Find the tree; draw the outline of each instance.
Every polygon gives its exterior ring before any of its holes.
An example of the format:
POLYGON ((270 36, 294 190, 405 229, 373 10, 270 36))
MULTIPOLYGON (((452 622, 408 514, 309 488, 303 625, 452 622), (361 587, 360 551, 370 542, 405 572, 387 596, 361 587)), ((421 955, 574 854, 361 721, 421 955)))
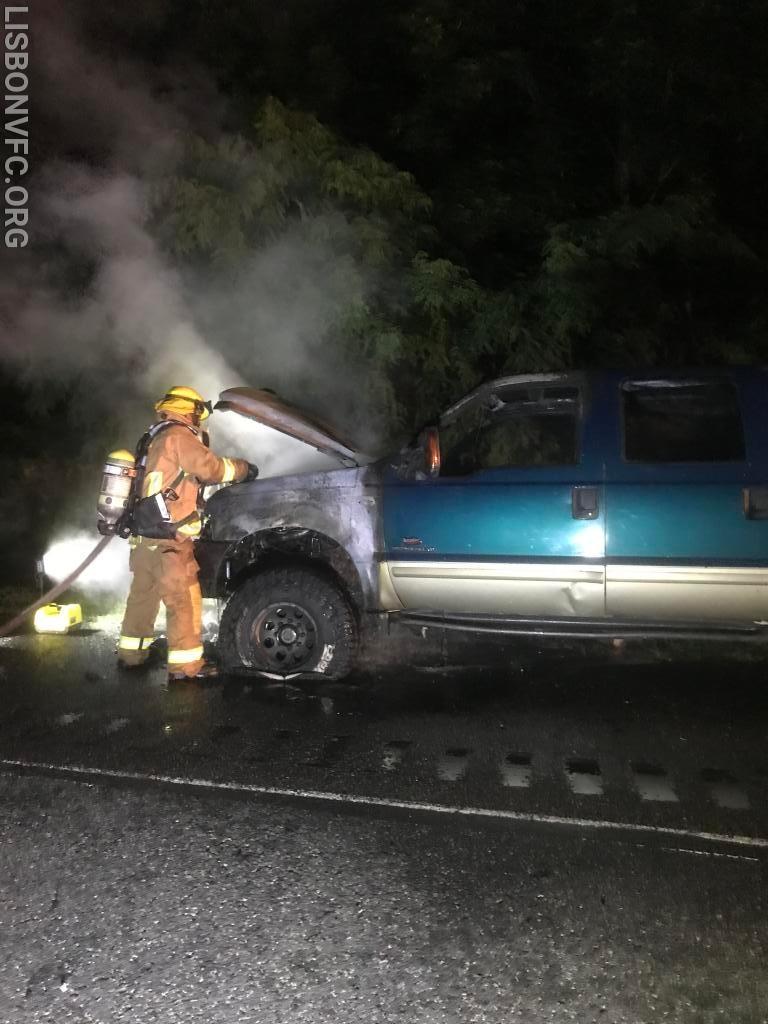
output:
POLYGON ((289 237, 308 251, 332 256, 325 285, 339 297, 330 320, 321 324, 325 358, 350 366, 367 385, 358 393, 355 414, 371 409, 389 424, 389 433, 414 426, 420 416, 436 412, 442 400, 478 380, 477 355, 486 343, 476 325, 482 306, 491 299, 463 268, 442 256, 429 255, 426 247, 437 240, 430 200, 411 177, 367 149, 351 146, 310 115, 292 111, 271 97, 260 107, 248 134, 208 142, 197 136, 188 138, 179 168, 172 177, 157 182, 153 229, 173 258, 213 274, 233 274, 289 237))

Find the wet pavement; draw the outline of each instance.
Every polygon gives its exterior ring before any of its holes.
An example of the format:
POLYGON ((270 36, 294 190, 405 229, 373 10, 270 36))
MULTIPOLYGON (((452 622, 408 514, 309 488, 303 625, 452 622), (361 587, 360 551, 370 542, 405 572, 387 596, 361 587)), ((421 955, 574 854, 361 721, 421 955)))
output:
POLYGON ((477 665, 477 649, 455 651, 404 646, 409 666, 380 664, 341 683, 323 681, 297 686, 246 678, 216 684, 167 687, 162 669, 126 676, 113 668, 114 623, 105 620, 90 632, 64 637, 16 637, 0 645, 0 760, 0 822, 4 879, 0 918, 13 924, 2 986, 10 1020, 478 1020, 767 1021, 765 870, 768 859, 768 698, 764 661, 681 648, 516 645, 477 665), (68 910, 48 894, 53 876, 66 878, 68 910), (179 937, 187 901, 199 907, 194 931, 179 937), (214 942, 209 959, 197 964, 203 932, 214 942), (45 965, 54 964, 43 982, 27 984, 45 965), (186 953, 169 958, 166 944, 173 939, 186 953), (142 964, 128 971, 131 942, 142 964), (237 900, 254 901, 242 917, 237 900), (190 980, 197 969, 206 992, 190 980))
POLYGON ((642 826, 768 839, 768 698, 764 663, 722 658, 689 662, 649 658, 642 649, 614 653, 608 648, 509 649, 508 657, 494 664, 389 666, 339 682, 296 685, 250 677, 202 687, 197 684, 167 687, 162 668, 138 674, 114 671, 112 632, 101 630, 63 637, 28 636, 6 641, 0 652, 4 699, 0 717, 0 738, 4 760, 199 779, 244 786, 320 792, 375 799, 607 821, 642 826))

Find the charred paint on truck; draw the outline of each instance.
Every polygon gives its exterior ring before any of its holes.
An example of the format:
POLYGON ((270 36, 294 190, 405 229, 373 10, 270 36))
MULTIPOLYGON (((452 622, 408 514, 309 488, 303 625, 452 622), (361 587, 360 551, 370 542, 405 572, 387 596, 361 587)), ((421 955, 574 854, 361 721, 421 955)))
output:
POLYGON ((666 373, 570 373, 508 377, 485 384, 447 410, 437 423, 393 456, 371 462, 329 428, 268 396, 245 389, 223 393, 221 407, 268 424, 337 456, 343 468, 242 483, 215 494, 208 503, 208 523, 198 551, 206 593, 225 601, 219 642, 226 667, 345 674, 353 664, 360 635, 383 619, 491 635, 634 636, 765 639, 768 620, 768 375, 758 368, 666 373))

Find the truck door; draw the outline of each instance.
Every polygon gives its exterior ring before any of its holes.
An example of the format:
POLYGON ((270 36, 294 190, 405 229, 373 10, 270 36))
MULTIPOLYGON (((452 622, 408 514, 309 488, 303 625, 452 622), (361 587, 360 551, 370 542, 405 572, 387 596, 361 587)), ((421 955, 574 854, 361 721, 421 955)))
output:
POLYGON ((579 374, 537 378, 507 378, 450 411, 441 422, 442 467, 437 478, 402 480, 393 475, 384 486, 384 572, 400 603, 406 608, 460 613, 536 617, 594 617, 604 615, 604 503, 601 454, 594 451, 587 381, 579 374))
POLYGON ((730 373, 666 378, 635 377, 618 380, 614 393, 622 429, 606 465, 606 587, 608 615, 664 622, 670 620, 751 620, 768 618, 768 488, 752 486, 742 411, 744 390, 730 373))

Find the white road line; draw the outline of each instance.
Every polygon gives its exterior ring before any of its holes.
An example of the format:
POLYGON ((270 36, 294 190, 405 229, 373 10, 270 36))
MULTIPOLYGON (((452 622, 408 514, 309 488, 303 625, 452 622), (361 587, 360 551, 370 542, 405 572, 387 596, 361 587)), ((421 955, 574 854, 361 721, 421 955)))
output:
POLYGON ((669 802, 675 803, 679 802, 679 797, 672 787, 670 780, 666 772, 661 769, 655 770, 644 770, 640 768, 633 768, 634 784, 642 800, 646 801, 669 802))
POLYGON ((566 778, 570 789, 575 795, 586 796, 603 796, 604 790, 602 776, 597 765, 583 762, 566 763, 566 778))
POLYGON ((122 718, 117 718, 110 720, 104 728, 104 732, 109 735, 121 730, 130 724, 130 719, 124 717, 122 718))
POLYGON ((400 768, 407 750, 411 745, 410 741, 391 741, 385 745, 382 761, 382 767, 385 771, 392 772, 400 768))
POLYGON ((699 856, 703 856, 753 862, 754 863, 759 863, 759 858, 747 856, 742 854, 725 853, 717 851, 706 851, 683 847, 661 847, 665 852, 669 852, 699 856))
POLYGON ((65 713, 58 716, 55 720, 56 724, 60 726, 66 727, 71 725, 83 718, 83 712, 78 713, 65 713))
POLYGON ((437 775, 442 781, 455 782, 462 778, 467 773, 469 751, 448 751, 439 760, 437 764, 437 775))
POLYGON ((507 757, 501 764, 501 768, 502 784, 507 787, 518 788, 526 788, 530 787, 532 780, 532 765, 530 761, 522 758, 511 760, 507 757))
POLYGON ((744 810, 750 809, 750 801, 746 792, 740 788, 737 784, 728 782, 717 782, 710 785, 710 790, 713 800, 721 807, 729 809, 744 810))
POLYGON ((768 838, 724 834, 619 821, 591 819, 468 806, 456 806, 414 801, 403 801, 371 796, 286 788, 134 772, 126 772, 101 768, 6 759, 0 759, 0 769, 21 769, 49 773, 53 772, 79 779, 121 780, 185 788, 305 800, 328 805, 351 805, 445 815, 460 818, 500 820, 550 825, 575 826, 587 829, 647 834, 768 850, 768 838))

